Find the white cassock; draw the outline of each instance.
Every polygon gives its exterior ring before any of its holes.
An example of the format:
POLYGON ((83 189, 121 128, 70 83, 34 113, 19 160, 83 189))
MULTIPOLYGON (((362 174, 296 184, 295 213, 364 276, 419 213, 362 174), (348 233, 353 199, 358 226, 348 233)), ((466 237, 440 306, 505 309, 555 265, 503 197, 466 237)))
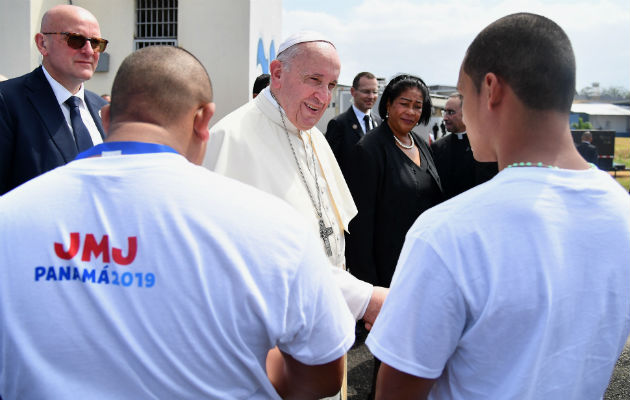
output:
MULTIPOLYGON (((221 119, 211 130, 204 165, 216 172, 256 187, 283 199, 295 207, 310 222, 314 231, 320 236, 320 224, 315 205, 321 201, 322 218, 326 227, 332 227, 334 233, 327 237, 332 254, 329 258, 333 274, 349 308, 356 320, 362 318, 371 297, 373 286, 357 279, 345 270, 345 247, 344 234, 349 222, 358 212, 334 155, 322 133, 315 127, 307 131, 300 132, 285 116, 285 121, 294 150, 313 198, 309 196, 289 143, 276 101, 272 98, 268 87, 254 99, 221 119), (317 186, 320 190, 318 199, 317 186), (318 180, 316 186, 315 175, 318 180)), ((322 239, 322 250, 326 249, 322 239)))

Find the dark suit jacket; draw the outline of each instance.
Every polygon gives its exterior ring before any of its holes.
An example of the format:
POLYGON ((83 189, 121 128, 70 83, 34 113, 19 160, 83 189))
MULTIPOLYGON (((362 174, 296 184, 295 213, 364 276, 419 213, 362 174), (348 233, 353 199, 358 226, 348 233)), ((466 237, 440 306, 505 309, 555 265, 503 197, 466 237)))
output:
MULTIPOLYGON (((363 131, 354 111, 351 105, 350 108, 329 121, 325 136, 334 154, 344 176, 347 176, 348 162, 348 155, 351 151, 353 147, 364 135, 363 131)), ((381 124, 381 118, 376 115, 375 110, 372 110, 370 114, 375 127, 381 124)))
POLYGON ((462 139, 458 139, 457 135, 452 133, 432 143, 431 148, 433 152, 434 160, 439 174, 446 199, 451 198, 473 187, 489 180, 498 173, 498 167, 496 162, 479 162, 474 159, 473 155, 467 135, 464 135, 462 139))
MULTIPOLYGON (((40 66, 30 73, 0 83, 0 195, 29 180, 45 172, 72 161, 78 153, 72 133, 64 117, 53 91, 40 66)), ((108 103, 95 93, 85 90, 85 101, 94 121, 102 136, 105 137, 98 110, 108 103)))
POLYGON ((359 212, 349 224, 349 233, 346 237, 346 261, 350 272, 358 278, 379 286, 389 286, 407 231, 422 212, 442 201, 440 180, 434 164, 430 148, 424 140, 412 132, 416 144, 420 151, 421 166, 417 166, 395 144, 392 132, 387 123, 383 123, 362 138, 355 147, 351 155, 352 166, 346 179, 359 212))
POLYGON ((598 164, 598 152, 596 147, 590 143, 586 142, 582 142, 576 146, 578 151, 586 161, 592 163, 597 166, 598 164))

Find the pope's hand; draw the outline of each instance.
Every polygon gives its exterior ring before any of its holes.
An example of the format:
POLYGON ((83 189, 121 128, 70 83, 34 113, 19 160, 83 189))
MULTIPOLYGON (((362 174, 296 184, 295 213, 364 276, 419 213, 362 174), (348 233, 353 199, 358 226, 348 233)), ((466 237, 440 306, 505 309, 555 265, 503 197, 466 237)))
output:
POLYGON ((374 322, 378 315, 388 293, 389 289, 387 288, 375 286, 369 303, 363 317, 363 320, 365 324, 365 329, 370 330, 374 322))

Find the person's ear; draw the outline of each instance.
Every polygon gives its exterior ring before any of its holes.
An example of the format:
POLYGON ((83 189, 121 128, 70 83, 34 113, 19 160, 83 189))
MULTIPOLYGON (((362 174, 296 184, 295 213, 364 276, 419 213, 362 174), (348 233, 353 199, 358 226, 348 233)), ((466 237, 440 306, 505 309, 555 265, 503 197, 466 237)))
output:
POLYGON ((276 59, 274 59, 270 64, 270 85, 271 87, 276 89, 280 87, 280 80, 282 73, 282 62, 276 59))
POLYGON ((109 135, 109 131, 111 120, 111 108, 110 104, 107 104, 100 109, 99 113, 101 117, 102 123, 103 128, 106 134, 106 136, 109 135))
POLYGON ((46 36, 41 33, 36 33, 34 39, 39 52, 43 55, 41 56, 47 56, 48 54, 47 44, 46 42, 47 40, 46 36))
POLYGON ((488 109, 492 109, 499 105, 502 101, 505 93, 505 82, 493 73, 487 73, 483 80, 483 87, 484 87, 487 100, 488 109))
POLYGON ((211 102, 203 105, 195 112, 193 124, 193 129, 195 134, 202 142, 206 142, 209 138, 209 123, 211 119, 215 112, 215 104, 211 102))

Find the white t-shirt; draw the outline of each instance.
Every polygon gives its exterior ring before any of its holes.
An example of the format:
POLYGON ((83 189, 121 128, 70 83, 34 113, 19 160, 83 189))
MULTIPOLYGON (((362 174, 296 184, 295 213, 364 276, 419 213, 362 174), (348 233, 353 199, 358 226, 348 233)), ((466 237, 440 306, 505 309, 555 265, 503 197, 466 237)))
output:
POLYGON ((318 240, 295 210, 272 196, 189 163, 180 154, 162 153, 83 159, 51 171, 0 198, 0 395, 5 399, 279 399, 265 374, 266 351, 276 346, 304 364, 323 364, 341 357, 354 342, 354 321, 337 286, 327 284, 331 278, 318 240))
POLYGON ((383 362, 403 372, 430 379, 438 378, 429 399, 564 399, 596 399, 603 395, 615 364, 630 331, 630 198, 610 176, 599 170, 575 171, 538 168, 510 168, 503 171, 490 181, 425 212, 408 232, 388 298, 367 340, 370 350, 383 362))

